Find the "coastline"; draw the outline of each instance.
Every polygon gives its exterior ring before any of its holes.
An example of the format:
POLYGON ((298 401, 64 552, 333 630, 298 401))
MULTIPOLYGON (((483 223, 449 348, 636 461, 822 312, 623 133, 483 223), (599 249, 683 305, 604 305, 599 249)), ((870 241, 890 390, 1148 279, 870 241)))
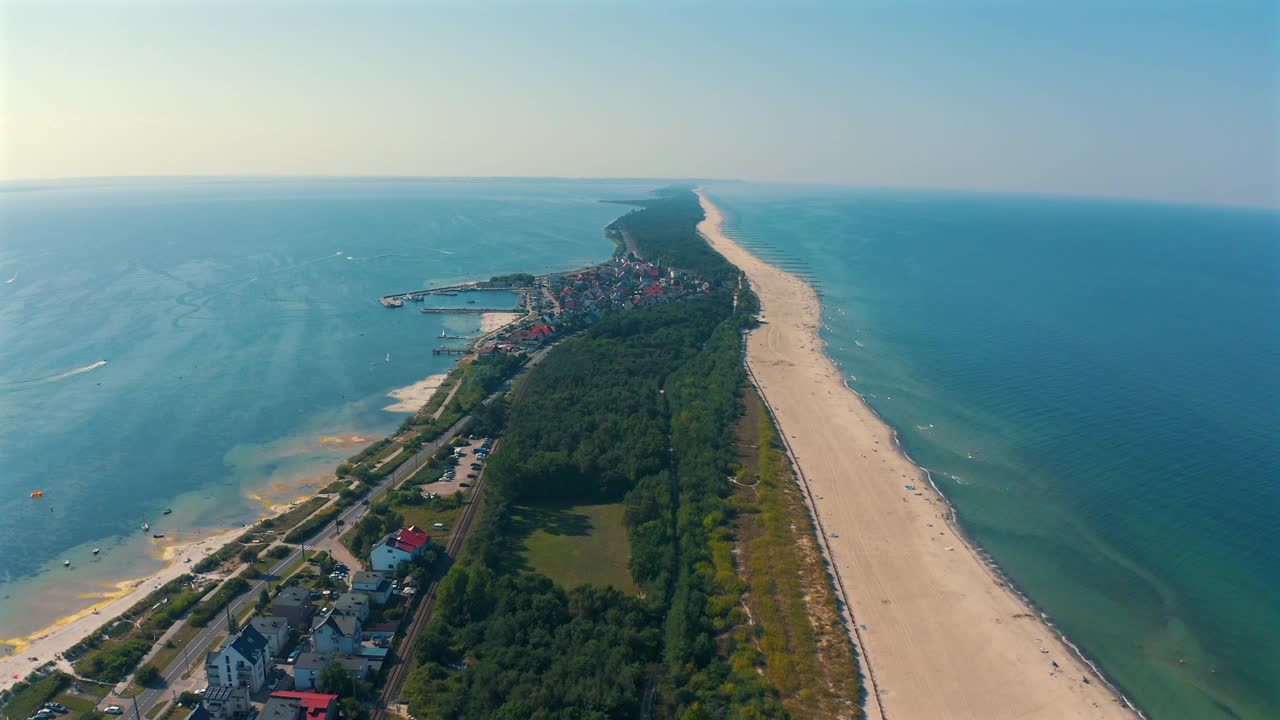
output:
POLYGON ((427 403, 447 377, 447 373, 434 374, 408 386, 391 391, 386 395, 398 401, 383 408, 383 411, 401 413, 416 413, 427 403))
MULTIPOLYGON (((56 620, 49 625, 24 637, 1 641, 14 649, 11 653, 0 656, 0 690, 7 689, 38 667, 50 661, 113 619, 118 617, 156 588, 190 571, 190 566, 182 561, 183 557, 197 559, 224 546, 244 533, 246 528, 235 528, 186 543, 164 546, 162 558, 166 563, 164 568, 148 576, 121 581, 115 584, 115 590, 106 591, 102 600, 81 610, 56 620), (38 662, 29 661, 28 657, 38 657, 38 662)), ((60 659, 57 664, 69 670, 69 662, 60 659)))
POLYGON ((1107 680, 1000 574, 993 561, 970 542, 956 524, 954 511, 927 474, 902 451, 895 432, 848 385, 823 349, 820 302, 811 287, 796 276, 761 261, 722 233, 723 215, 700 189, 698 194, 707 218, 698 227, 713 248, 743 270, 760 300, 762 325, 747 336, 748 373, 765 400, 801 479, 844 606, 845 619, 860 656, 868 694, 867 717, 920 718, 951 717, 1087 718, 1139 716, 1107 680))

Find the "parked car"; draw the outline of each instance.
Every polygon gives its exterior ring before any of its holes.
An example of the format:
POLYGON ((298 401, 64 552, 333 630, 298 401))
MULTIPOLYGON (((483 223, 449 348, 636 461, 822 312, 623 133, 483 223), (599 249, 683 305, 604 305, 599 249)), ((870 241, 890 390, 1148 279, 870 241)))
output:
POLYGON ((473 470, 481 470, 483 466, 481 464, 477 463, 472 463, 469 467, 473 470))
POLYGON ((463 488, 467 488, 471 487, 470 483, 464 482, 460 483, 459 482, 459 487, 463 488))
POLYGON ((294 664, 301 653, 303 649, 300 645, 294 649, 288 656, 286 662, 289 664, 294 664))
POLYGON ((104 712, 111 715, 123 715, 123 710, 120 706, 116 705, 110 705, 105 708, 104 712))
POLYGON ((68 708, 64 705, 59 703, 51 702, 47 702, 41 707, 47 708, 61 714, 68 712, 68 708))
POLYGON ((476 473, 469 473, 467 476, 468 479, 475 479, 478 477, 476 473))

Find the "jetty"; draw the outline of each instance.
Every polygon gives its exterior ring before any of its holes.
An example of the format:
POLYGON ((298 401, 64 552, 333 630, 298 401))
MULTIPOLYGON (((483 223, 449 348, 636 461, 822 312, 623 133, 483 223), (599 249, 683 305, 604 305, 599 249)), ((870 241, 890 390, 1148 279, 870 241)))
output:
POLYGON ((432 349, 432 355, 464 355, 472 351, 468 348, 462 348, 443 346, 432 349))
POLYGON ((422 307, 419 312, 426 314, 441 314, 466 313, 477 314, 495 312, 519 312, 521 308, 517 307, 504 307, 500 308, 482 307, 422 307))
MULTIPOLYGON (((531 286, 485 281, 469 282, 390 294, 380 297, 379 301, 384 307, 391 308, 402 307, 405 302, 422 302, 428 296, 455 296, 460 293, 486 290, 519 292, 529 290, 531 286)), ((509 310, 508 307, 501 310, 509 310)))

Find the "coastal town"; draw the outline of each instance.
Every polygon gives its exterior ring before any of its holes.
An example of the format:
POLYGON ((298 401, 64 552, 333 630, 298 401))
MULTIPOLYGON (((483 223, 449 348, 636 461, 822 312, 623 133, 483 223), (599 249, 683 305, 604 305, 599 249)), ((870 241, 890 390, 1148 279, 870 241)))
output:
MULTIPOLYGON (((696 275, 641 259, 627 252, 610 262, 565 273, 555 273, 537 277, 526 275, 497 277, 489 280, 384 296, 379 301, 386 308, 401 308, 407 302, 423 303, 426 298, 485 290, 507 290, 519 295, 518 307, 524 312, 516 320, 474 340, 465 347, 441 346, 435 352, 454 354, 473 352, 481 356, 497 354, 522 355, 597 321, 606 311, 624 311, 641 307, 664 304, 686 297, 711 293, 711 283, 696 275)), ((495 312, 506 308, 422 307, 419 312, 495 312)))
MULTIPOLYGON (((457 554, 480 497, 485 463, 495 447, 493 438, 462 439, 463 417, 402 465, 391 461, 399 452, 362 453, 352 460, 352 475, 325 489, 342 491, 291 513, 320 509, 288 533, 261 536, 271 547, 248 547, 273 561, 264 567, 266 582, 219 597, 243 578, 264 573, 247 553, 247 566, 213 553, 180 579, 209 603, 218 604, 203 631, 176 655, 166 650, 187 632, 179 620, 144 654, 136 670, 112 685, 77 673, 96 641, 43 664, 14 690, 58 679, 56 691, 32 710, 26 720, 55 720, 76 707, 86 715, 145 714, 167 720, 327 720, 395 710, 408 658, 395 659, 394 648, 410 647, 431 606, 420 608, 420 595, 432 595, 440 558, 457 554), (453 502, 452 523, 434 522, 429 532, 412 524, 393 529, 368 548, 351 546, 353 532, 342 533, 345 524, 357 525, 366 515, 372 498, 403 486, 429 505, 453 502), (322 517, 327 521, 309 542, 304 539, 293 552, 294 532, 322 517), (201 663, 193 648, 207 636, 210 642, 201 663), (383 467, 391 484, 373 488, 383 467), (337 519, 325 514, 325 507, 345 510, 337 519)), ((521 313, 499 327, 467 340, 466 345, 440 348, 472 359, 507 358, 527 368, 560 339, 587 327, 605 315, 710 294, 712 284, 696 275, 625 253, 600 265, 536 277, 522 274, 383 297, 379 302, 388 309, 423 302, 422 312, 493 312, 503 308, 437 308, 426 306, 427 298, 497 290, 516 292, 521 313)), ((116 628, 110 622, 101 636, 109 647, 116 628)), ((135 607, 145 622, 155 612, 135 607)), ((157 607, 174 599, 162 591, 157 607)))

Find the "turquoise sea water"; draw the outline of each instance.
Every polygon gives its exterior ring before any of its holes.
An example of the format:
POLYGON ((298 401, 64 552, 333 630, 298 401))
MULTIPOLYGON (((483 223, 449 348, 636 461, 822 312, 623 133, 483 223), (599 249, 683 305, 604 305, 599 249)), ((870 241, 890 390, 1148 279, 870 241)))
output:
POLYGON ((460 336, 478 329, 479 315, 423 315, 412 305, 389 311, 376 303, 378 295, 514 271, 546 272, 601 261, 614 251, 601 229, 622 211, 598 200, 636 197, 652 189, 652 183, 544 181, 294 180, 114 180, 0 185, 0 638, 18 638, 92 602, 88 595, 159 569, 158 548, 140 523, 179 540, 254 519, 272 502, 289 501, 326 476, 358 443, 336 446, 321 438, 384 435, 405 417, 383 411, 389 391, 446 370, 452 359, 430 354, 443 327, 460 336), (104 359, 108 364, 75 374, 104 359))
POLYGON ((824 300, 825 340, 853 386, 897 431, 904 447, 956 505, 962 524, 1016 582, 1151 718, 1280 718, 1280 330, 1280 213, 1021 197, 711 185, 710 196, 727 211, 729 228, 745 245, 814 279, 824 300))

